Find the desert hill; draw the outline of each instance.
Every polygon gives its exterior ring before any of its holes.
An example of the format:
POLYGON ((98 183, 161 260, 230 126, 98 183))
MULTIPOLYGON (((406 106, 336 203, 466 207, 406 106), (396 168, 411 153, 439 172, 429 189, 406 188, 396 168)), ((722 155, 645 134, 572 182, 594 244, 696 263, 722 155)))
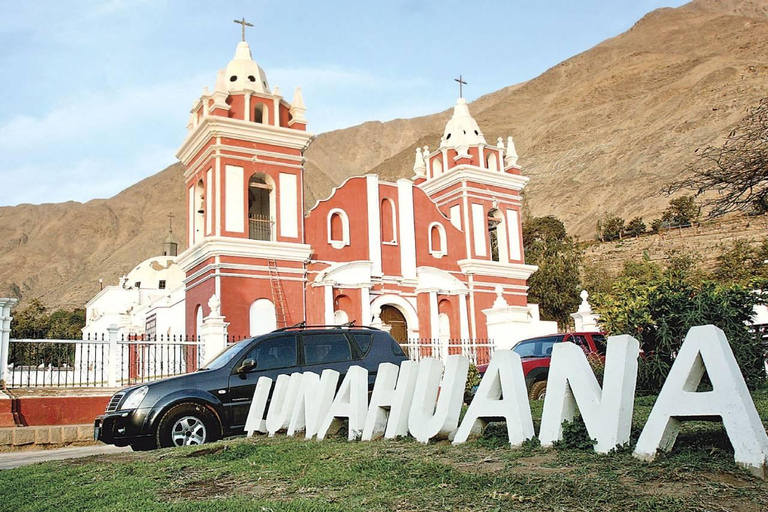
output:
MULTIPOLYGON (((660 9, 647 14, 628 31, 566 61, 527 82, 511 86, 478 99, 469 106, 490 144, 499 136, 514 135, 523 170, 532 178, 526 194, 533 215, 555 214, 565 221, 570 232, 585 240, 593 236, 596 219, 607 212, 629 218, 638 214, 648 219, 659 214, 669 200, 658 193, 691 160, 695 149, 708 143, 719 143, 744 114, 746 109, 768 95, 768 0, 697 0, 677 9, 660 9)), ((167 212, 176 213, 176 235, 184 246, 184 197, 180 163, 176 164, 109 199, 84 203, 29 205, 0 208, 0 293, 40 298, 52 306, 80 306, 99 289, 99 278, 110 284, 145 258, 158 253, 167 231, 167 212)), ((328 195, 332 187, 352 175, 375 172, 387 179, 411 176, 415 146, 437 147, 448 111, 413 119, 368 123, 319 135, 307 152, 306 208, 328 195)))

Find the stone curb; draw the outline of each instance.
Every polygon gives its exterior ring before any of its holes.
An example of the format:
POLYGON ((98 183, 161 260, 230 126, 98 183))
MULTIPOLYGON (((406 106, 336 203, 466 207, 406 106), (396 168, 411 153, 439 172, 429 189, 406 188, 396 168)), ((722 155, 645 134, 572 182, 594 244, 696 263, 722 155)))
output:
POLYGON ((93 443, 93 424, 82 424, 80 425, 48 426, 38 426, 7 428, 0 428, 0 451, 7 451, 25 448, 42 449, 54 446, 62 446, 76 443, 81 444, 87 442, 93 443))

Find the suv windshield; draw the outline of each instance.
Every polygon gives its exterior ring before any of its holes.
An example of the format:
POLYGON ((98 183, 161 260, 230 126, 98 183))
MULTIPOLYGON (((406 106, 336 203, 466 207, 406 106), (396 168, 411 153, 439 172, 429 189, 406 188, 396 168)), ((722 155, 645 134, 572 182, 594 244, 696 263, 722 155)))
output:
MULTIPOLYGON (((241 341, 228 346, 224 349, 199 370, 215 370, 224 366, 235 357, 243 346, 243 341, 241 341)), ((247 342, 251 340, 243 340, 247 342)))
POLYGON ((552 350, 554 343, 561 342, 564 336, 560 335, 561 336, 552 336, 532 339, 522 341, 514 346, 512 350, 518 354, 521 358, 532 357, 542 357, 551 356, 552 350))

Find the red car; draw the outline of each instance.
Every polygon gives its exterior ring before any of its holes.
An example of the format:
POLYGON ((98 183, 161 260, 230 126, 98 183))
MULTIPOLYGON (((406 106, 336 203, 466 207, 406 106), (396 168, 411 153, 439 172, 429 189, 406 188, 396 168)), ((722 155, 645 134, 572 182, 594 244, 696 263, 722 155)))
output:
MULTIPOLYGON (((607 340, 605 333, 585 332, 555 334, 522 340, 511 349, 522 358, 522 365, 530 400, 543 400, 545 396, 552 349, 555 343, 564 342, 571 342, 580 346, 586 354, 597 354, 604 360, 607 340)), ((485 373, 488 365, 479 365, 478 370, 481 375, 485 373)))

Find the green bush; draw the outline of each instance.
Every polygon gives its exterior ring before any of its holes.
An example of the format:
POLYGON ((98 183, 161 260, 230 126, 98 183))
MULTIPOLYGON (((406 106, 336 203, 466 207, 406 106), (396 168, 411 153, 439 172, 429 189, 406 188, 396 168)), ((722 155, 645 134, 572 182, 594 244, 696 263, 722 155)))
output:
POLYGON ((620 279, 615 283, 611 293, 596 295, 593 299, 593 307, 600 316, 603 327, 611 334, 630 334, 638 339, 647 356, 640 364, 638 378, 638 390, 643 393, 658 393, 669 371, 674 355, 679 349, 689 329, 694 326, 712 324, 723 330, 728 339, 749 389, 754 389, 765 381, 764 356, 761 342, 748 328, 753 306, 762 299, 747 288, 737 284, 723 285, 708 281, 699 282, 689 279, 681 268, 665 271, 661 277, 644 282, 631 278, 620 279))

